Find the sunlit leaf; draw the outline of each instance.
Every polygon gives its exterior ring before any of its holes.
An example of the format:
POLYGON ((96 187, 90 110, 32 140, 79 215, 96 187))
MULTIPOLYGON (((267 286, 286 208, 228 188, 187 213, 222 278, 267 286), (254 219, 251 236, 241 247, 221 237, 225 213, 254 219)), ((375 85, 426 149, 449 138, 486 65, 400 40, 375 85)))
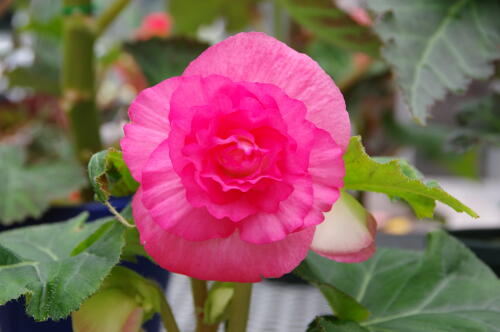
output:
POLYGON ((359 137, 353 137, 344 156, 344 160, 346 169, 346 174, 344 180, 346 189, 353 190, 372 191, 386 194, 391 197, 397 197, 406 201, 413 209, 418 218, 429 218, 433 216, 434 211, 437 200, 451 207, 458 212, 464 212, 473 217, 479 217, 474 211, 449 194, 444 190, 434 181, 429 181, 425 182, 420 173, 415 170, 406 162, 398 160, 394 160, 379 162, 367 155, 362 145, 359 137))

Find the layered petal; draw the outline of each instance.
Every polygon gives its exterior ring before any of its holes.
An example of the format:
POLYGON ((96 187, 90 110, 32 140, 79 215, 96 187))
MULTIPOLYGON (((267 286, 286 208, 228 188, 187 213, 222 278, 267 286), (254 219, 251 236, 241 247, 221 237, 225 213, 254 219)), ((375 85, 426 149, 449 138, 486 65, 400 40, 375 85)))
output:
POLYGON ((181 80, 177 77, 166 80, 150 88, 143 90, 132 103, 129 109, 129 115, 131 122, 124 127, 124 131, 125 135, 120 142, 123 153, 123 157, 133 176, 137 181, 141 181, 141 172, 150 155, 161 142, 168 137, 170 130, 170 126, 168 118, 170 109, 169 104, 172 93, 178 86, 181 80))
POLYGON ((181 83, 175 91, 172 96, 170 103, 171 112, 169 113, 169 117, 171 124, 177 126, 186 133, 191 129, 192 120, 199 106, 211 105, 216 112, 219 106, 211 103, 214 96, 223 86, 231 84, 231 80, 223 76, 213 75, 205 78, 195 75, 191 77, 187 76, 180 77, 181 83))
POLYGON ((348 144, 350 127, 343 97, 329 76, 311 59, 269 36, 259 33, 241 33, 211 47, 189 65, 181 77, 169 79, 141 93, 129 109, 131 123, 124 127, 125 135, 121 142, 125 160, 140 187, 133 200, 133 214, 145 249, 161 266, 171 271, 207 280, 254 282, 264 278, 279 277, 295 268, 305 257, 309 248, 338 261, 358 261, 368 258, 374 251, 375 220, 347 193, 338 202, 345 172, 342 157, 348 144), (325 223, 323 212, 329 211, 325 223))
POLYGON ((347 193, 343 192, 340 197, 334 205, 331 211, 326 214, 325 222, 316 227, 313 241, 311 245, 311 249, 323 256, 341 262, 359 262, 368 259, 375 252, 375 243, 376 221, 363 207, 358 201, 347 193))
MULTIPOLYGON (((205 77, 195 76, 185 77, 172 95, 170 117, 172 129, 168 138, 169 152, 173 167, 182 180, 188 202, 197 208, 205 208, 216 219, 228 218, 235 223, 247 219, 241 237, 253 243, 266 243, 283 239, 286 235, 302 227, 304 218, 312 207, 312 190, 307 171, 311 150, 317 129, 313 123, 305 119, 306 107, 302 102, 288 97, 279 87, 269 84, 242 82, 236 83, 227 78, 215 75, 205 77), (303 193, 302 183, 290 179, 307 178, 308 198, 302 201, 292 198, 292 202, 284 203, 292 192, 303 193), (247 231, 251 224, 253 229, 274 229, 260 235, 247 231), (272 219, 264 227, 255 225, 265 222, 272 219)), ((152 210, 152 215, 155 220, 157 215, 152 210)), ((333 146, 337 146, 330 137, 333 146)))
POLYGON ((163 141, 152 154, 145 167, 142 175, 143 203, 150 211, 150 215, 161 228, 188 240, 199 241, 215 238, 226 237, 235 231, 235 225, 228 219, 216 219, 204 208, 193 207, 187 200, 185 190, 181 180, 178 175, 173 169, 169 156, 169 152, 168 141, 163 141))
POLYGON ((281 202, 277 213, 266 213, 262 212, 247 218, 239 226, 241 239, 248 243, 262 244, 280 241, 303 226, 305 218, 312 209, 313 199, 313 195, 312 184, 309 178, 305 177, 294 180, 295 187, 288 199, 281 202))
POLYGON ((345 169, 342 157, 343 154, 340 148, 326 131, 315 127, 313 144, 311 148, 308 171, 309 175, 312 181, 313 189, 313 207, 305 218, 302 228, 319 225, 324 219, 323 212, 329 211, 340 195, 340 190, 343 186, 343 178, 345 174, 345 169))
POLYGON ((309 228, 299 232, 291 234, 281 241, 260 245, 247 243, 241 240, 237 231, 225 239, 214 239, 203 241, 189 241, 181 237, 174 235, 160 227, 152 218, 142 202, 142 189, 139 189, 135 195, 132 203, 134 219, 139 230, 141 242, 150 256, 162 267, 172 272, 185 274, 198 279, 237 282, 257 282, 265 278, 277 278, 294 269, 306 256, 313 237, 314 227, 309 228))
POLYGON ((306 118, 317 126, 328 131, 343 150, 347 147, 350 134, 350 123, 344 100, 339 90, 332 80, 320 67, 316 62, 306 55, 293 50, 285 44, 273 38, 262 33, 253 32, 251 33, 241 33, 231 37, 209 48, 190 64, 184 71, 184 75, 196 75, 207 76, 215 74, 225 76, 236 82, 242 81, 274 84, 285 92, 288 96, 304 103, 308 109, 306 118))

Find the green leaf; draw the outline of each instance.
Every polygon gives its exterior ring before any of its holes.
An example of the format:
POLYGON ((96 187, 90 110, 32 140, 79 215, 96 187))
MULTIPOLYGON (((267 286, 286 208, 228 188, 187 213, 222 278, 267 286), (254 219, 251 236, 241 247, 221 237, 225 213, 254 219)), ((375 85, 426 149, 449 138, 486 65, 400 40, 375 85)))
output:
POLYGON ((141 69, 150 85, 154 85, 164 80, 172 77, 181 75, 189 63, 208 47, 208 45, 200 42, 184 39, 153 39, 146 41, 141 41, 125 44, 124 50, 131 54, 141 69))
POLYGON ((377 56, 379 47, 379 41, 367 27, 359 25, 348 14, 336 7, 333 1, 329 0, 278 0, 296 21, 315 34, 320 38, 337 46, 353 51, 358 51, 377 56))
POLYGON ((309 44, 307 48, 307 54, 317 62, 325 72, 331 76, 340 87, 355 71, 355 65, 353 59, 353 52, 348 51, 335 45, 322 40, 318 40, 309 44))
POLYGON ((500 3, 496 0, 478 0, 436 1, 432 0, 410 1, 388 0, 367 1, 369 8, 381 16, 375 27, 376 32, 385 44, 382 51, 384 57, 394 70, 397 82, 401 88, 406 101, 415 119, 424 124, 430 108, 436 101, 443 99, 448 92, 463 92, 473 79, 484 79, 493 74, 494 68, 492 62, 500 57, 500 19, 500 3))
POLYGON ((319 316, 314 319, 310 324, 306 332, 368 332, 371 331, 362 327, 356 323, 348 321, 339 320, 333 316, 319 316))
POLYGON ((103 150, 93 155, 90 160, 88 166, 88 175, 93 189, 95 194, 95 199, 103 202, 108 201, 110 194, 104 187, 106 179, 106 162, 107 150, 103 150))
POLYGON ((244 29, 249 22, 251 17, 252 9, 259 0, 241 0, 237 1, 231 0, 206 0, 202 1, 194 0, 171 0, 170 3, 169 13, 173 16, 175 33, 194 37, 199 27, 210 24, 218 18, 224 18, 226 25, 227 31, 236 31, 244 29))
POLYGON ((459 128, 449 134, 448 141, 449 146, 459 151, 465 151, 480 144, 485 144, 500 145, 500 94, 489 95, 478 97, 462 103, 457 114, 457 120, 459 128))
POLYGON ((60 57, 58 53, 53 51, 59 47, 59 44, 51 38, 39 36, 34 42, 34 58, 33 63, 27 66, 21 66, 15 67, 6 71, 5 75, 8 79, 9 87, 20 87, 32 89, 34 92, 56 96, 60 95, 60 57))
MULTIPOLYGON (((479 179, 479 173, 478 150, 473 148, 471 150, 471 144, 465 144, 461 142, 460 147, 450 144, 450 135, 456 137, 457 129, 451 127, 434 124, 430 124, 425 127, 420 126, 416 124, 406 124, 404 125, 397 123, 389 116, 385 116, 383 124, 384 130, 393 141, 405 145, 409 145, 415 148, 420 156, 427 160, 435 163, 456 175, 475 179, 479 179)), ((478 144, 474 143, 472 147, 478 144)))
MULTIPOLYGON (((146 252, 143 245, 140 242, 140 235, 136 227, 127 227, 124 232, 125 245, 122 250, 121 260, 125 260, 131 262, 137 262, 137 256, 141 256, 146 258, 155 264, 156 264, 150 256, 146 252)), ((119 213, 128 221, 133 221, 132 208, 130 203, 119 213)))
POLYGON ((38 217, 48 208, 50 203, 54 200, 64 198, 85 184, 85 177, 82 170, 77 164, 70 161, 59 161, 38 163, 34 165, 26 165, 26 153, 21 147, 5 145, 0 145, 0 198, 0 224, 7 225, 21 221, 28 217, 38 217))
POLYGON ((349 295, 336 287, 327 279, 325 279, 325 275, 318 274, 317 271, 311 269, 309 265, 305 264, 302 264, 293 272, 301 278, 307 281, 319 289, 326 299, 335 315, 343 320, 362 321, 368 318, 370 314, 367 308, 366 308, 349 295))
POLYGON ((118 196, 116 197, 127 196, 136 192, 138 184, 132 177, 128 168, 123 160, 122 153, 111 147, 110 149, 101 151, 93 155, 88 164, 88 172, 90 181, 94 191, 96 199, 102 202, 107 202, 110 196, 118 196))
POLYGON ((301 265, 301 269, 307 268, 322 281, 333 285, 354 298, 370 310, 372 314, 368 320, 356 324, 350 323, 352 329, 346 331, 417 332, 442 331, 500 331, 500 284, 495 274, 470 251, 462 244, 441 230, 429 235, 427 250, 423 253, 390 249, 379 249, 373 257, 365 262, 357 264, 336 263, 312 252, 301 265))
POLYGON ((119 197, 123 196, 127 196, 135 192, 138 188, 138 184, 133 178, 128 168, 123 159, 122 152, 117 150, 113 148, 109 148, 107 152, 106 159, 106 171, 107 183, 108 189, 111 195, 119 197))
POLYGON ((451 207, 458 212, 464 212, 475 218, 479 217, 474 211, 446 192, 434 181, 424 182, 420 175, 406 162, 399 160, 394 160, 386 162, 378 162, 367 155, 362 145, 360 137, 356 136, 351 138, 347 151, 344 156, 344 160, 346 169, 346 174, 344 179, 345 189, 352 190, 372 191, 386 194, 392 197, 398 197, 408 202, 413 209, 418 218, 432 218, 437 200, 451 207))
POLYGON ((205 303, 204 312, 204 322, 210 325, 219 323, 223 321, 227 316, 227 311, 232 298, 234 294, 234 283, 226 282, 214 282, 208 293, 207 299, 205 303))
POLYGON ((318 284, 318 288, 325 297, 336 316, 344 320, 361 321, 365 320, 369 317, 370 313, 366 308, 357 302, 351 297, 347 294, 343 292, 331 285, 325 284, 318 284))
POLYGON ((29 227, 0 233, 0 302, 0 306, 23 295, 26 299, 26 310, 29 315, 39 321, 51 318, 57 320, 65 317, 78 308, 84 300, 96 291, 104 278, 110 271, 113 266, 118 263, 123 243, 123 227, 115 221, 107 219, 84 224, 88 214, 84 213, 63 223, 29 227))
MULTIPOLYGON (((140 236, 138 231, 136 227, 132 228, 126 228, 124 235, 125 241, 125 245, 122 251, 121 259, 126 261, 135 262, 137 261, 136 256, 142 256, 147 258, 153 262, 152 258, 147 254, 143 246, 140 242, 140 236)), ((125 218, 128 220, 132 220, 132 218, 125 218)))
POLYGON ((392 161, 396 161, 398 164, 402 173, 407 177, 411 179, 421 180, 425 179, 422 173, 418 170, 409 164, 407 160, 397 158, 389 157, 372 157, 374 158, 370 158, 380 164, 384 164, 389 163, 392 161))

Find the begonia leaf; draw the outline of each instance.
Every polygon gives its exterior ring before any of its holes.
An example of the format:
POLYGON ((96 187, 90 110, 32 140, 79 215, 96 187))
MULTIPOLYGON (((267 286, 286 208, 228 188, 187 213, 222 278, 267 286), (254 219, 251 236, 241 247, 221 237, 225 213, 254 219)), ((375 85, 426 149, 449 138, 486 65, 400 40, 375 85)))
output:
POLYGON ((150 85, 154 85, 168 78, 181 75, 189 63, 209 46, 203 43, 186 39, 174 38, 165 40, 159 39, 154 39, 129 43, 125 45, 125 50, 132 55, 150 85))
POLYGON ((413 209, 418 218, 429 218, 433 216, 434 211, 437 200, 449 206, 458 212, 464 212, 473 217, 479 217, 474 211, 449 194, 440 187, 436 181, 429 181, 425 182, 420 173, 411 167, 407 162, 399 160, 376 160, 367 155, 362 145, 360 137, 353 137, 344 156, 344 160, 346 169, 346 174, 344 179, 345 185, 345 189, 352 190, 372 191, 386 194, 392 197, 397 197, 406 201, 413 209))
POLYGON ((93 155, 88 165, 88 172, 90 181, 94 190, 96 199, 102 202, 104 202, 108 200, 110 196, 127 196, 132 194, 138 189, 138 184, 132 177, 128 168, 123 160, 121 151, 117 151, 116 149, 110 148, 110 149, 99 152, 93 155))
POLYGON ((429 235, 427 248, 424 253, 393 249, 379 249, 375 255, 366 262, 355 264, 340 263, 329 260, 311 252, 297 270, 299 274, 306 273, 322 283, 330 284, 349 295, 369 310, 371 314, 367 320, 361 322, 345 321, 330 317, 317 318, 311 325, 308 331, 372 331, 377 332, 480 331, 500 331, 500 284, 495 274, 461 243, 441 230, 429 235))
POLYGON ((204 322, 207 324, 213 324, 220 323, 223 319, 227 317, 229 305, 233 297, 234 293, 234 283, 228 282, 215 282, 211 287, 208 293, 207 298, 204 309, 204 322))
POLYGON ((380 44, 378 40, 368 27, 360 25, 353 20, 348 14, 337 7, 334 1, 326 0, 278 0, 283 6, 296 21, 325 41, 329 42, 335 45, 349 50, 362 52, 373 55, 377 55, 380 44))
POLYGON ((414 117, 419 123, 425 123, 430 108, 435 102, 444 98, 448 92, 464 92, 472 80, 484 79, 492 75, 494 71, 493 61, 500 58, 500 19, 500 3, 496 0, 479 0, 437 1, 431 0, 411 1, 389 0, 371 0, 366 2, 371 10, 380 16, 375 25, 375 30, 383 42, 382 54, 386 61, 393 67, 397 82, 414 117))
POLYGON ((203 1, 193 0, 171 0, 169 3, 169 12, 173 17, 175 34, 194 36, 198 30, 203 25, 207 25, 212 23, 218 18, 223 18, 225 22, 228 31, 238 31, 244 29, 249 22, 252 16, 252 7, 261 0, 241 0, 237 1, 229 0, 207 0, 203 1))
POLYGON ((333 316, 329 315, 330 316, 318 316, 310 323, 308 327, 307 332, 368 332, 371 331, 362 327, 356 323, 351 321, 345 321, 337 319, 333 316))
POLYGON ((21 221, 28 217, 39 217, 48 207, 53 200, 65 198, 85 184, 85 177, 81 168, 74 162, 68 160, 64 161, 46 162, 27 165, 25 151, 20 147, 0 144, 0 224, 7 225, 21 221))
POLYGON ((50 318, 56 320, 66 317, 73 311, 79 308, 82 302, 99 288, 103 280, 119 260, 121 250, 124 244, 123 235, 123 226, 112 219, 103 219, 86 224, 87 213, 83 213, 78 216, 62 223, 28 227, 0 233, 0 301, 0 305, 23 296, 25 297, 27 314, 40 321, 50 318))

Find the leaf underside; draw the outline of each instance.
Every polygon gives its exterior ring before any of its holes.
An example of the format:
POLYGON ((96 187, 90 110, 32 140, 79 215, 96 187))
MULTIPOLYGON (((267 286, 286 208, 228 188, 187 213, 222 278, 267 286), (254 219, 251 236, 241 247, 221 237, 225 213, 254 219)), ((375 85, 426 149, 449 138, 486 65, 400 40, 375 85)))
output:
POLYGON ((448 92, 456 93, 465 91, 471 81, 488 78, 494 72, 493 60, 500 59, 500 3, 496 0, 422 0, 418 1, 404 0, 371 0, 366 2, 374 13, 381 16, 375 26, 375 31, 384 43, 382 54, 386 61, 393 67, 397 82, 414 117, 419 123, 425 123, 430 107, 437 101, 443 99, 448 92))

